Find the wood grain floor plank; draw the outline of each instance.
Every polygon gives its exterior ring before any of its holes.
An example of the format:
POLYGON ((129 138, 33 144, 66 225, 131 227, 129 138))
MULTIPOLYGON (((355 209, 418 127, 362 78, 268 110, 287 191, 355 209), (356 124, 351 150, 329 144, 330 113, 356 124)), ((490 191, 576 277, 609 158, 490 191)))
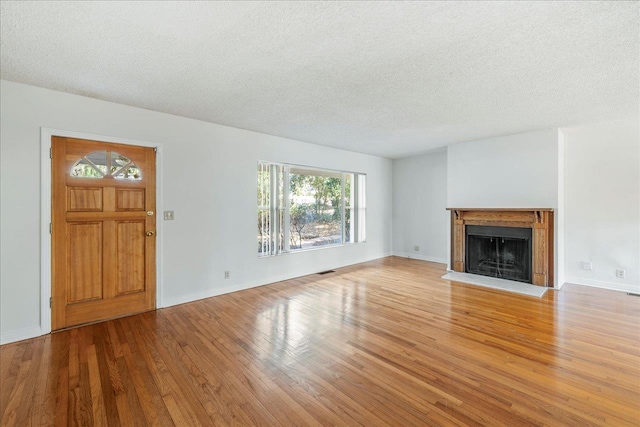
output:
POLYGON ((0 413, 2 426, 24 425, 285 426, 343 425, 348 426, 640 426, 640 299, 622 293, 573 285, 533 298, 443 280, 444 266, 427 262, 391 257, 339 269, 327 275, 312 275, 169 308, 66 331, 0 347, 0 413))
POLYGON ((4 416, 5 413, 11 399, 12 395, 16 393, 15 389, 22 358, 29 344, 24 342, 11 345, 7 345, 0 347, 3 351, 0 366, 0 372, 2 375, 2 381, 0 385, 0 413, 4 416))
POLYGON ((89 388, 91 399, 91 406, 94 424, 94 425, 101 426, 107 425, 107 420, 103 396, 102 395, 102 388, 100 376, 95 344, 91 344, 87 350, 87 368, 89 372, 89 388))
POLYGON ((34 370, 37 376, 34 386, 35 390, 31 405, 29 405, 29 411, 28 418, 34 425, 41 426, 53 425, 53 414, 55 406, 55 377, 52 373, 56 368, 56 362, 52 363, 52 346, 51 341, 48 337, 42 340, 43 344, 42 353, 40 360, 40 366, 34 370))
MULTIPOLYGON (((116 399, 116 393, 120 392, 121 388, 116 386, 119 382, 115 380, 116 388, 114 385, 113 367, 114 363, 112 359, 113 350, 109 346, 108 333, 105 324, 96 324, 92 329, 98 364, 100 379, 100 383, 102 387, 102 398, 107 419, 110 425, 116 426, 120 426, 121 422, 118 411, 116 399)), ((64 332, 53 335, 55 336, 64 332)), ((91 387, 91 383, 87 386, 91 387)))
MULTIPOLYGON (((158 411, 164 409, 170 416, 171 420, 176 426, 189 425, 199 425, 188 405, 186 405, 181 409, 173 395, 177 395, 180 400, 184 399, 177 385, 172 379, 162 359, 155 350, 155 345, 157 341, 155 337, 140 320, 140 318, 136 318, 133 323, 129 323, 133 338, 131 342, 131 347, 137 344, 138 348, 137 354, 144 360, 145 371, 146 369, 152 377, 158 391, 158 395, 164 404, 158 406, 158 411)), ((130 322, 133 316, 125 320, 130 322)))
POLYGON ((128 329, 129 325, 124 320, 117 323, 116 325, 122 332, 122 356, 132 383, 128 389, 128 393, 135 392, 136 399, 138 399, 144 417, 148 425, 155 426, 172 426, 174 425, 168 412, 163 404, 157 388, 145 364, 143 359, 138 353, 138 348, 135 344, 134 336, 128 329))
POLYGON ((20 425, 18 422, 20 415, 20 403, 23 398, 28 397, 28 395, 25 389, 27 385, 26 378, 28 376, 31 365, 31 360, 20 362, 20 368, 16 375, 16 384, 9 397, 3 415, 3 420, 6 420, 7 425, 20 425))
MULTIPOLYGON (((240 423, 251 424, 250 420, 240 406, 246 402, 233 399, 221 377, 222 371, 215 375, 205 369, 207 364, 203 357, 198 357, 191 348, 197 347, 197 340, 193 339, 188 341, 179 341, 167 347, 173 358, 182 362, 180 366, 182 377, 188 378, 193 388, 200 390, 198 398, 211 419, 222 419, 227 424, 240 423)), ((165 325, 169 337, 182 337, 187 336, 186 329, 183 329, 178 316, 170 316, 165 325)))
POLYGON ((55 369, 51 370, 54 380, 55 400, 54 413, 53 417, 55 426, 67 426, 69 417, 68 409, 69 389, 69 365, 70 337, 70 333, 62 333, 48 337, 52 343, 52 356, 51 363, 55 369))

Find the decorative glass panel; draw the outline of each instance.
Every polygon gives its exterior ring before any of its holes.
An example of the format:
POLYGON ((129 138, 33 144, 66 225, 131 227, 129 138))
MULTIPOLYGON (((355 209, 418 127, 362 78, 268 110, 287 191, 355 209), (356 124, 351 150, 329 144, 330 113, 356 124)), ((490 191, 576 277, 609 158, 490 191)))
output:
POLYGON ((104 151, 97 151, 89 154, 78 160, 72 167, 71 172, 71 177, 96 178, 103 178, 108 175, 116 179, 141 180, 141 171, 130 159, 116 152, 104 151))
POLYGON ((139 168, 128 158, 116 152, 111 152, 111 164, 110 173, 117 179, 124 179, 137 180, 141 179, 141 174, 139 168))
POLYGON ((141 174, 139 169, 135 164, 131 163, 132 164, 127 167, 122 169, 118 174, 114 176, 114 178, 119 179, 140 180, 141 178, 141 174))
POLYGON ((107 151, 99 151, 97 152, 93 152, 77 161, 72 168, 71 172, 71 176, 75 177, 98 178, 103 178, 107 172, 107 151))

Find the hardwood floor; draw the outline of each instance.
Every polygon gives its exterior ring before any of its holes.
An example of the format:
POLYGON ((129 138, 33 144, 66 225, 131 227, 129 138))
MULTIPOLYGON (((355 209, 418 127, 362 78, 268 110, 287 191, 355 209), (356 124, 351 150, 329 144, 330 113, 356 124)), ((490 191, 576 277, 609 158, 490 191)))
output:
POLYGON ((0 347, 2 425, 172 425, 183 426, 236 425, 245 426, 362 425, 367 426, 390 425, 588 426, 593 425, 640 426, 640 299, 623 293, 568 285, 539 299, 445 281, 443 265, 392 257, 341 269, 326 275, 314 275, 58 333, 0 347))

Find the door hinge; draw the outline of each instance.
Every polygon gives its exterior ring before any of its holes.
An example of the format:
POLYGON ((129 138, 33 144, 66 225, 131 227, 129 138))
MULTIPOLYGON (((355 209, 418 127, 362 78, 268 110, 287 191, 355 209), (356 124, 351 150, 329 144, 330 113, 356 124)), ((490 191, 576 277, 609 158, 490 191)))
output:
POLYGON ((50 309, 52 306, 52 297, 50 297, 49 302, 50 309))
POLYGON ((156 146, 155 148, 154 146, 153 151, 157 153, 158 150, 156 146))
POLYGON ((52 233, 52 223, 50 223, 49 227, 49 231, 51 235, 52 233))
POLYGON ((52 148, 51 146, 49 152, 50 150, 50 159, 52 159, 52 148))

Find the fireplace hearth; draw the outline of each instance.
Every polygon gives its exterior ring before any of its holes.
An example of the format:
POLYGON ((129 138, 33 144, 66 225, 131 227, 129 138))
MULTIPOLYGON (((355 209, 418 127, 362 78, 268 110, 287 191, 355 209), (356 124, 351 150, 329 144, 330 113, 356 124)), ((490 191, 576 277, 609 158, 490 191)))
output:
POLYGON ((467 273, 476 274, 528 283, 532 283, 531 269, 532 259, 531 240, 532 234, 531 229, 514 227, 476 226, 466 226, 466 257, 465 269, 467 273))

